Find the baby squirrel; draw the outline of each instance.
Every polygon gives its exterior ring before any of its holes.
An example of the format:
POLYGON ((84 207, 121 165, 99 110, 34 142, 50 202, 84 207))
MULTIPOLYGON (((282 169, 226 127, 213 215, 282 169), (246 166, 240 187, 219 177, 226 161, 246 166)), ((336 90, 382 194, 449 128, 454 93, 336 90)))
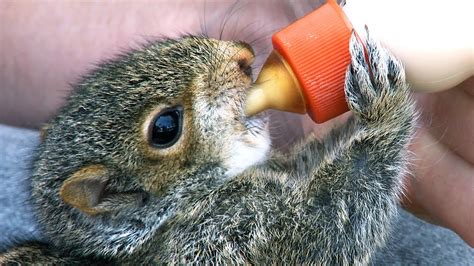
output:
POLYGON ((243 114, 246 92, 252 85, 251 67, 254 55, 248 44, 188 36, 180 39, 160 41, 104 64, 78 84, 77 89, 61 112, 49 125, 38 151, 31 180, 32 200, 40 224, 48 242, 18 244, 0 255, 0 263, 93 264, 203 263, 234 264, 300 263, 335 264, 368 264, 375 249, 383 244, 396 210, 403 177, 407 170, 407 145, 414 129, 415 109, 401 64, 370 37, 366 42, 368 64, 361 44, 353 35, 350 44, 351 62, 346 75, 345 93, 354 117, 321 142, 310 136, 288 155, 271 153, 266 114, 248 118, 243 114))

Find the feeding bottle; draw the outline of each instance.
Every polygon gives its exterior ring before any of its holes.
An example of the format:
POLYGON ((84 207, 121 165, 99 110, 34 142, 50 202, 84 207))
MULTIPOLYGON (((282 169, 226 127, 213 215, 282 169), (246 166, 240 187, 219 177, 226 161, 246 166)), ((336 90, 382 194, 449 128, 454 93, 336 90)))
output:
POLYGON ((431 92, 453 87, 474 74, 474 34, 469 32, 473 24, 469 0, 442 1, 438 0, 349 0, 342 9, 335 0, 328 0, 324 5, 274 35, 272 41, 274 49, 263 66, 255 84, 248 94, 246 108, 246 114, 250 116, 267 109, 274 109, 298 113, 308 113, 315 122, 321 123, 348 111, 344 90, 345 73, 350 62, 349 41, 353 29, 363 41, 365 37, 365 26, 391 52, 402 62, 406 70, 407 80, 414 90, 431 92))

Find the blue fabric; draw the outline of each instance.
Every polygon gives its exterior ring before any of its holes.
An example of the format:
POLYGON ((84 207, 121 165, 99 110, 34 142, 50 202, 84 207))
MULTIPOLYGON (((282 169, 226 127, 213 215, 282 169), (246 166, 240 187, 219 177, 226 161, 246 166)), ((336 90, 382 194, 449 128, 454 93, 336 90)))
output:
MULTIPOLYGON (((28 202, 28 187, 27 178, 30 174, 31 162, 35 147, 39 144, 39 132, 0 125, 0 250, 5 248, 15 240, 37 240, 42 238, 28 202)), ((401 210, 401 215, 396 223, 387 246, 378 253, 373 264, 378 265, 424 265, 428 264, 443 265, 474 265, 474 250, 467 245, 455 234, 449 230, 426 223, 401 210)))
POLYGON ((375 265, 474 265, 474 248, 470 248, 459 236, 450 230, 424 222, 404 210, 400 210, 400 216, 395 224, 390 238, 385 248, 379 251, 374 262, 375 265))
POLYGON ((33 212, 31 207, 28 202, 28 187, 27 178, 31 171, 31 163, 35 148, 39 142, 39 135, 37 131, 16 128, 0 125, 0 226, 0 251, 14 241, 19 241, 27 239, 36 239, 40 238, 37 226, 33 217, 33 212))

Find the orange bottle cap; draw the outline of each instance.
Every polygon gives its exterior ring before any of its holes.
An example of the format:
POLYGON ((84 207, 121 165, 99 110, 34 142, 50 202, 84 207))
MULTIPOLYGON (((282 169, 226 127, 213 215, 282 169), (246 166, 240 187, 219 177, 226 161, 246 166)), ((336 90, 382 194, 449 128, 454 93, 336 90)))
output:
POLYGON ((352 26, 340 7, 335 0, 327 0, 327 3, 279 32, 272 37, 273 46, 288 63, 292 69, 301 86, 306 102, 308 113, 314 121, 321 123, 339 115, 349 110, 344 94, 345 73, 350 62, 349 43, 352 30, 352 26))

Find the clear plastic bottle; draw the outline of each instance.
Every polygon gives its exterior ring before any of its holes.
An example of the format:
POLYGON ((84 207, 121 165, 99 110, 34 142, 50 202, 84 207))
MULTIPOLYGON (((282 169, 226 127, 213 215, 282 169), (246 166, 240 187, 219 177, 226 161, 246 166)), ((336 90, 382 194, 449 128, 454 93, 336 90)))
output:
POLYGON ((370 32, 404 64, 407 75, 407 79, 414 90, 419 91, 432 92, 451 88, 457 85, 474 74, 474 0, 451 0, 447 1, 435 0, 348 0, 343 9, 355 30, 364 38, 366 24, 370 32))
POLYGON ((453 0, 449 1, 431 0, 348 0, 343 11, 334 0, 328 0, 326 4, 277 33, 272 38, 274 50, 263 67, 253 89, 249 91, 246 110, 247 115, 252 115, 269 108, 299 113, 308 113, 314 121, 321 123, 349 110, 344 97, 344 85, 345 71, 350 61, 350 57, 348 49, 350 34, 354 29, 363 40, 365 36, 365 27, 403 63, 406 69, 408 81, 414 90, 432 92, 450 88, 460 83, 474 74, 474 44, 472 4, 471 0, 453 0))

